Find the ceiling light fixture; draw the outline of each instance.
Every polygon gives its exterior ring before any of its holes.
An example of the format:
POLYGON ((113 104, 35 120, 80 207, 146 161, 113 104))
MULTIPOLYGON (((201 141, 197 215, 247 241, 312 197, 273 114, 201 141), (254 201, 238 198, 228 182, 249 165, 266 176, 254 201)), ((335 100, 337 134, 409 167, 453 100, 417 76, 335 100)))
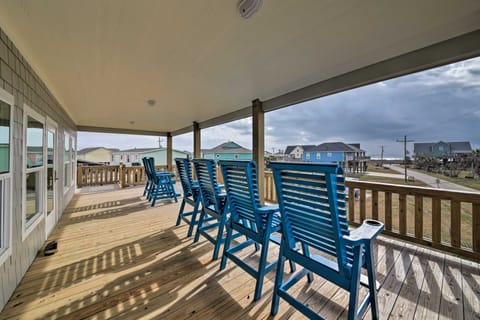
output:
POLYGON ((263 2, 263 0, 240 0, 238 3, 238 9, 240 13, 241 16, 246 19, 250 18, 251 16, 259 10, 263 2))
POLYGON ((149 99, 148 101, 147 99, 147 104, 152 107, 156 104, 156 101, 153 99, 149 99))

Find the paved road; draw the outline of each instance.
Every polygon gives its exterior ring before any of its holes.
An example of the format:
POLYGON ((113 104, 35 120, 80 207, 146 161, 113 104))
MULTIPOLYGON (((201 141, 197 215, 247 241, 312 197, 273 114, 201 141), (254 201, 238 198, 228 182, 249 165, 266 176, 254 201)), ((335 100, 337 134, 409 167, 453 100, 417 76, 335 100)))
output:
MULTIPOLYGON (((440 183, 437 183, 437 178, 433 177, 429 175, 412 170, 408 170, 408 176, 412 176, 416 179, 426 183, 432 187, 437 188, 455 190, 464 191, 479 192, 479 191, 471 188, 465 187, 439 178, 440 183)), ((391 165, 389 168, 398 172, 404 173, 404 168, 396 165, 391 165)))

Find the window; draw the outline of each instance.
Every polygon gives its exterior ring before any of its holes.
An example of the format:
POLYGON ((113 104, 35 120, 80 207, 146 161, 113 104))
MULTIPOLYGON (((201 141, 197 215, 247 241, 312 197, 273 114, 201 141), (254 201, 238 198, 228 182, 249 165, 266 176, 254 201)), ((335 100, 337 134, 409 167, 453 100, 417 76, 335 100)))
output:
POLYGON ((23 238, 24 240, 40 221, 43 216, 43 189, 44 156, 44 118, 35 112, 27 106, 24 106, 24 126, 25 130, 24 149, 24 160, 23 199, 23 217, 22 221, 23 225, 23 238))
POLYGON ((238 159, 239 157, 239 155, 238 154, 234 154, 234 159, 238 159))
POLYGON ((70 159, 71 161, 70 154, 70 136, 67 132, 64 135, 64 176, 63 174, 64 180, 64 194, 68 189, 70 185, 70 159))
POLYGON ((12 210, 11 205, 12 201, 11 178, 11 172, 12 154, 10 146, 12 145, 12 137, 11 130, 13 110, 13 96, 0 88, 0 265, 10 256, 12 251, 11 244, 12 218, 11 214, 12 210))
POLYGON ((321 159, 321 153, 317 152, 316 155, 316 159, 319 160, 321 159))
POLYGON ((327 155, 327 157, 332 157, 332 153, 330 152, 328 152, 327 155))
POLYGON ((216 158, 220 158, 220 154, 216 154, 215 156, 216 158))
POLYGON ((306 153, 306 159, 309 160, 310 160, 310 153, 306 153))

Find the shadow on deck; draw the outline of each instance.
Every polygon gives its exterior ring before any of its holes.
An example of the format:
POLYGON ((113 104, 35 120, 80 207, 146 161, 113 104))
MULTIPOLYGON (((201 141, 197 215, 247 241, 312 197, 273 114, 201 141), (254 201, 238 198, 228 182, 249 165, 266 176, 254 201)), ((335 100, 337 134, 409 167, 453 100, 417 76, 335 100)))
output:
MULTIPOLYGON (((262 299, 253 304, 254 279, 229 262, 225 270, 219 272, 219 261, 211 261, 212 245, 203 240, 193 245, 193 239, 186 237, 187 229, 185 225, 174 227, 180 203, 163 202, 152 209, 142 196, 143 188, 77 193, 50 237, 59 241, 59 252, 49 257, 38 256, 30 268, 0 316, 3 319, 48 319, 52 318, 79 319, 108 319, 113 317, 121 319, 153 318, 158 319, 224 319, 269 318, 274 272, 268 275, 262 299)), ((379 293, 379 299, 381 318, 398 318, 407 319, 430 318, 480 319, 480 264, 382 236, 377 242, 377 275, 383 287, 379 293)), ((310 286, 305 280, 292 289, 326 319, 345 318, 349 294, 321 278, 317 277, 310 286)), ((304 318, 283 301, 276 319, 304 318)), ((244 251, 245 259, 256 259, 252 249, 244 251)), ((275 247, 271 254, 272 259, 277 253, 275 247)))

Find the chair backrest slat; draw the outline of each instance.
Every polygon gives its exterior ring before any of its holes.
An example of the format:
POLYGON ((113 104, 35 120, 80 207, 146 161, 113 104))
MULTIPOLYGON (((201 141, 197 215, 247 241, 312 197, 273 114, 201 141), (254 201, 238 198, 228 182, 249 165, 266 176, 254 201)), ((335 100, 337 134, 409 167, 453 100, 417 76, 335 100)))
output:
POLYGON ((214 206, 216 212, 220 212, 222 205, 219 201, 218 197, 219 191, 219 187, 216 172, 216 161, 209 159, 196 159, 192 160, 197 178, 199 183, 202 200, 204 207, 214 206))
POLYGON ((193 192, 191 186, 191 180, 192 182, 191 174, 192 176, 190 162, 187 158, 175 158, 175 161, 179 178, 184 192, 184 197, 189 197, 193 196, 193 192))
POLYGON ((343 169, 337 164, 321 164, 287 163, 274 162, 269 165, 273 172, 282 219, 284 235, 292 250, 299 241, 309 245, 336 258, 340 269, 350 260, 350 255, 342 240, 342 236, 349 234, 347 221, 343 169))
POLYGON ((257 226, 261 225, 260 217, 256 213, 256 211, 261 205, 259 198, 256 165, 254 161, 243 161, 237 160, 233 161, 225 160, 221 160, 220 163, 227 193, 232 217, 233 221, 238 221, 241 219, 246 219, 257 226))

